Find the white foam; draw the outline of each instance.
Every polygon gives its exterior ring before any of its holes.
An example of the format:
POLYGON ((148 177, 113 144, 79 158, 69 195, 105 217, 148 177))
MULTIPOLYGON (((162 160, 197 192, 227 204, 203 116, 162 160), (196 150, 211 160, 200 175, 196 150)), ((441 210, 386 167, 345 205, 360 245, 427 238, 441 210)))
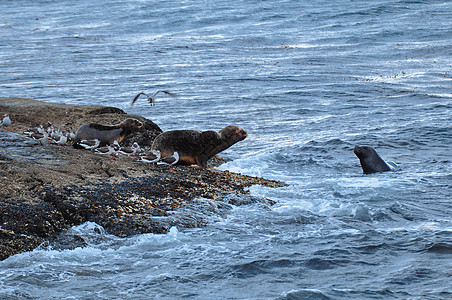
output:
POLYGON ((350 188, 375 188, 387 186, 391 185, 393 181, 391 178, 374 176, 370 176, 354 177, 349 177, 335 178, 327 179, 328 182, 334 182, 338 184, 343 187, 350 188))
POLYGON ((439 222, 429 221, 425 221, 427 222, 415 223, 406 223, 401 227, 392 227, 378 228, 377 232, 378 231, 383 233, 388 234, 395 232, 407 232, 405 231, 414 232, 420 231, 423 232, 423 231, 434 232, 443 231, 452 232, 452 226, 447 227, 443 224, 439 222))

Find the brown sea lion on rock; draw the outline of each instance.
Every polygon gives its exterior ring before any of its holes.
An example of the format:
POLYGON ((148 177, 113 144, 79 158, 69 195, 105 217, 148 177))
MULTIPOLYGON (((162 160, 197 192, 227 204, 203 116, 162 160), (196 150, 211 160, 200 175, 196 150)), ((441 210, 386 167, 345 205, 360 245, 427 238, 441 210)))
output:
POLYGON ((76 148, 81 148, 79 144, 80 140, 91 140, 98 139, 100 142, 100 146, 111 144, 116 140, 120 142, 128 135, 142 128, 143 123, 135 119, 129 118, 117 125, 105 125, 94 123, 87 123, 81 126, 77 131, 74 139, 73 146, 76 148))
POLYGON ((364 173, 367 174, 378 172, 383 172, 392 170, 395 166, 391 162, 389 166, 377 153, 372 147, 368 146, 354 146, 354 153, 359 159, 364 173))
POLYGON ((187 165, 192 164, 196 164, 204 168, 207 166, 207 161, 218 153, 228 148, 234 144, 245 139, 247 136, 247 132, 238 126, 230 125, 222 129, 218 132, 214 131, 178 130, 164 132, 155 138, 151 148, 154 150, 159 150, 161 153, 161 157, 171 156, 175 152, 177 152, 179 156, 179 160, 176 164, 183 164, 187 165))

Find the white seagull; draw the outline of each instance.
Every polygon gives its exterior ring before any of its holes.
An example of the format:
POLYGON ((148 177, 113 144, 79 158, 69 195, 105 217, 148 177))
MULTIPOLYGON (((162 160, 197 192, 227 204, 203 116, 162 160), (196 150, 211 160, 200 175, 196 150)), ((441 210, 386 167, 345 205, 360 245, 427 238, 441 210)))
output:
POLYGON ((129 156, 130 155, 134 155, 141 150, 141 149, 138 143, 136 142, 134 142, 132 146, 128 147, 120 147, 120 148, 118 152, 129 156))
POLYGON ((160 159, 159 163, 169 165, 175 165, 179 160, 179 156, 177 152, 174 152, 172 156, 168 156, 160 159))
POLYGON ((100 140, 98 139, 93 139, 89 140, 82 140, 77 144, 88 150, 91 150, 96 148, 99 147, 100 143, 100 140))
POLYGON ((148 151, 143 155, 140 156, 140 161, 144 163, 155 163, 159 161, 161 157, 161 154, 159 150, 151 150, 149 151, 148 151))
POLYGON ((134 104, 141 95, 145 95, 147 97, 148 101, 151 105, 151 106, 154 105, 155 101, 155 97, 161 92, 166 94, 172 97, 175 97, 176 95, 168 91, 158 90, 154 95, 150 96, 147 94, 143 92, 141 92, 137 95, 134 98, 131 103, 131 105, 135 105, 134 104))
POLYGON ((68 140, 67 136, 63 135, 61 135, 58 141, 55 141, 56 144, 60 145, 64 145, 66 144, 68 140))
POLYGON ((3 117, 4 117, 0 125, 3 129, 3 127, 7 128, 8 127, 11 125, 11 121, 9 117, 9 114, 4 114, 3 117))

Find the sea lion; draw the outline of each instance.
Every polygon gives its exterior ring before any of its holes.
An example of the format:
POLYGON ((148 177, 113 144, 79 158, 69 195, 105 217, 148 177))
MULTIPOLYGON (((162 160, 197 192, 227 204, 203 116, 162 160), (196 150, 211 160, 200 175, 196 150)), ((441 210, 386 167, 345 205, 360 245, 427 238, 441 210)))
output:
POLYGON ((395 167, 391 162, 389 166, 383 159, 382 159, 372 147, 368 146, 354 146, 354 153, 359 159, 364 173, 367 174, 378 172, 383 172, 392 170, 391 167, 395 167))
POLYGON ((228 148, 234 144, 245 139, 247 136, 247 132, 238 126, 230 125, 222 129, 218 132, 214 131, 178 130, 164 132, 156 137, 150 149, 161 151, 161 157, 171 156, 175 152, 177 152, 179 156, 178 164, 196 164, 204 168, 207 166, 207 161, 216 154, 228 148))
POLYGON ((115 141, 121 142, 126 136, 142 128, 143 123, 135 119, 129 118, 117 125, 105 125, 94 123, 87 123, 81 126, 77 131, 74 139, 73 146, 76 148, 83 148, 78 144, 82 140, 91 140, 98 139, 100 142, 100 146, 111 144, 115 141))

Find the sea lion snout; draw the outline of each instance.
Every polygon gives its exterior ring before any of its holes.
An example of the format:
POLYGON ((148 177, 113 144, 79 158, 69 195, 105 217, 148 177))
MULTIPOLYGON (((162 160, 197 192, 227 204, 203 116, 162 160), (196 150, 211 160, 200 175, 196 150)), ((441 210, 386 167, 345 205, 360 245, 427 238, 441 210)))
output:
POLYGON ((132 128, 136 130, 140 130, 143 126, 144 124, 140 121, 136 119, 130 118, 125 120, 119 125, 125 128, 132 128))
POLYGON ((228 125, 219 131, 219 134, 226 140, 230 141, 234 141, 234 144, 235 142, 244 140, 247 136, 247 132, 242 128, 238 126, 232 125, 228 125))
POLYGON ((236 135, 240 136, 241 138, 241 140, 243 140, 247 137, 247 133, 244 129, 240 128, 236 131, 236 135))
POLYGON ((369 152, 369 147, 367 146, 358 146, 356 145, 353 150, 356 156, 357 155, 359 157, 363 155, 368 152, 369 152))

